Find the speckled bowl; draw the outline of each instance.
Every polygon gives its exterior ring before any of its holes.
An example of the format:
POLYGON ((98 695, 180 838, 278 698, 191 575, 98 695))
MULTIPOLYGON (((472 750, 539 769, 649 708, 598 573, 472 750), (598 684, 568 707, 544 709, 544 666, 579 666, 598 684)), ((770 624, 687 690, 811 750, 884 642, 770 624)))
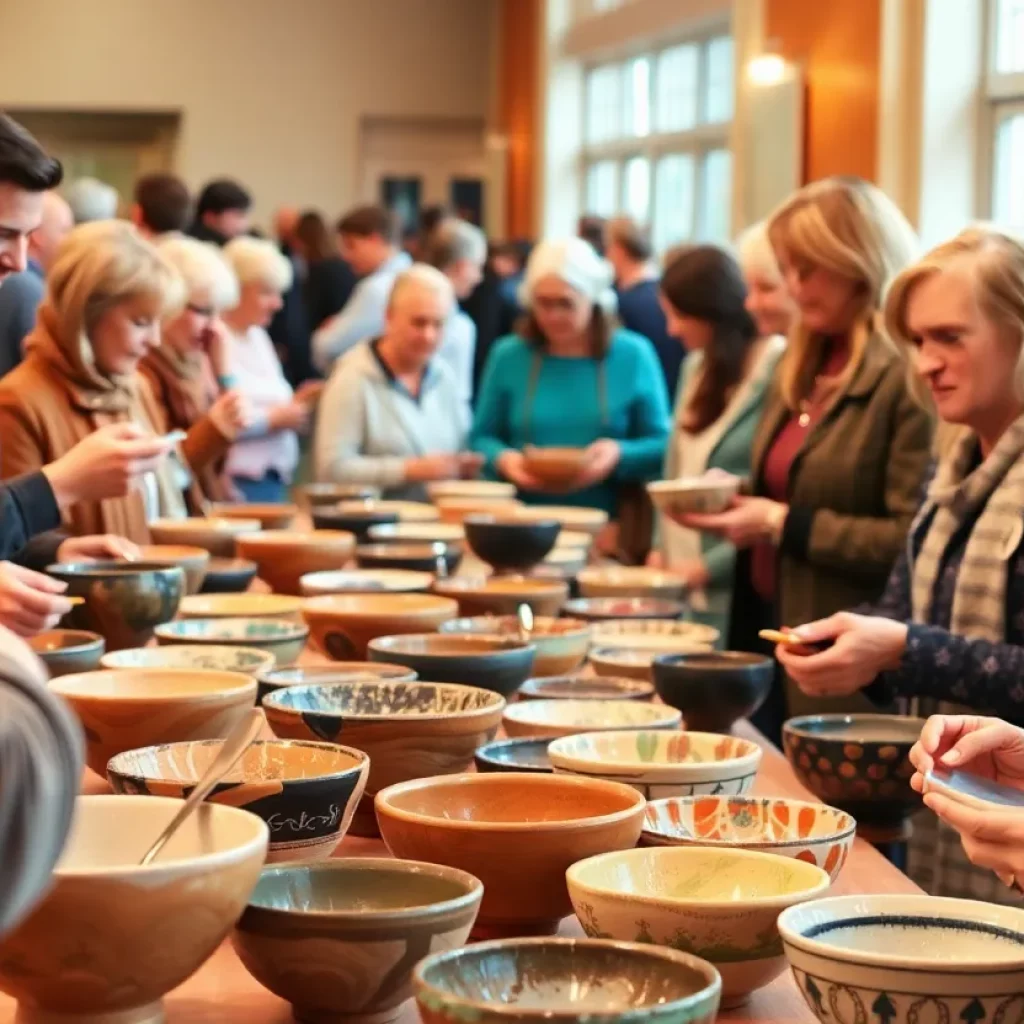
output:
POLYGON ((406 666, 379 662, 335 662, 328 666, 272 668, 258 676, 258 704, 268 694, 285 687, 316 685, 331 685, 350 682, 384 680, 399 682, 411 682, 417 678, 417 674, 406 666))
POLYGON ((600 676, 568 675, 570 676, 538 677, 527 680, 519 690, 519 697, 524 700, 545 699, 603 700, 649 700, 654 694, 653 684, 631 678, 600 676))
POLYGON ((657 705, 632 701, 610 700, 560 700, 531 700, 511 705, 504 714, 504 728, 509 737, 545 736, 555 738, 588 732, 648 729, 678 730, 682 715, 676 710, 657 705))
MULTIPOLYGON (((557 676, 572 672, 581 665, 586 655, 590 640, 589 625, 581 620, 540 616, 535 618, 529 641, 537 648, 533 671, 539 676, 557 676)), ((439 628, 440 633, 493 636, 514 639, 520 637, 520 624, 517 616, 480 616, 456 619, 443 623, 439 628)))
POLYGON ((151 669, 198 670, 241 672, 256 677, 275 668, 276 662, 274 654, 248 647, 204 645, 183 645, 179 646, 163 646, 128 649, 104 655, 100 660, 100 665, 105 669, 151 669))
POLYGON ((185 590, 186 596, 199 593, 203 585, 211 556, 209 552, 202 547, 179 545, 165 545, 151 544, 140 546, 140 557, 142 561, 154 564, 160 564, 181 567, 185 573, 186 586, 185 590))
POLYGON ((288 619, 301 622, 301 598, 281 594, 267 593, 240 593, 236 594, 200 594, 183 598, 179 608, 179 617, 183 619, 250 618, 288 619))
POLYGON ((508 739, 495 740, 479 747, 475 753, 474 758, 477 770, 481 772, 521 772, 551 774, 553 771, 548 754, 549 738, 508 739))
POLYGON ((273 619, 227 618, 183 620, 167 623, 154 630, 159 645, 197 645, 238 646, 254 648, 274 654, 278 667, 285 667, 293 663, 301 654, 309 634, 308 627, 293 621, 273 619))
POLYGON ((234 559, 236 555, 236 540, 240 536, 261 530, 260 520, 254 518, 240 519, 213 516, 181 519, 167 519, 155 520, 149 524, 150 535, 154 543, 161 545, 193 546, 205 549, 215 558, 234 559))
POLYGON ((72 673, 93 671, 100 663, 106 646, 103 637, 91 632, 78 630, 54 629, 37 634, 26 641, 35 654, 42 660, 51 679, 72 673))

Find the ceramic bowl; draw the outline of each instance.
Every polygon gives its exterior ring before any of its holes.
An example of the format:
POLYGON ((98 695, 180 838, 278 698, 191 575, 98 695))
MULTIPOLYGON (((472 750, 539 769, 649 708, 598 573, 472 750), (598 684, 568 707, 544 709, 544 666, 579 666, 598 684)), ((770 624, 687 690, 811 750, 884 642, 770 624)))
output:
POLYGON ((545 559, 551 552, 562 527, 558 520, 521 521, 514 514, 470 514, 463 521, 467 544, 476 556, 499 572, 520 572, 528 570, 545 559))
POLYGON ((341 569, 349 562, 356 545, 355 535, 349 532, 336 530, 317 530, 303 532, 272 530, 239 538, 237 545, 239 555, 257 563, 259 576, 275 593, 295 595, 301 594, 300 579, 310 573, 341 569))
POLYGON ((458 600, 461 614, 467 617, 490 614, 497 615, 515 615, 520 604, 528 604, 536 616, 557 616, 568 596, 568 586, 564 581, 512 576, 494 576, 490 577, 457 577, 435 581, 433 586, 434 592, 458 600))
POLYGON ((531 738, 510 740, 506 739, 495 740, 478 748, 474 755, 474 760, 478 772, 519 772, 551 774, 553 770, 548 754, 549 738, 543 737, 538 739, 531 738))
POLYGON ((239 520, 257 520, 262 530, 286 530, 291 527, 298 513, 298 506, 288 503, 214 503, 210 512, 214 517, 239 520))
POLYGON ((376 809, 383 839, 393 855, 442 863, 471 872, 484 883, 484 895, 474 938, 521 934, 551 934, 570 909, 564 872, 575 861, 600 852, 632 848, 639 837, 644 801, 636 791, 616 783, 551 775, 516 773, 480 773, 420 779, 390 787, 377 794, 376 809))
POLYGON ((100 795, 79 797, 70 835, 52 878, 52 886, 33 912, 5 937, 0 952, 0 989, 20 1002, 18 1020, 30 1024, 114 1021, 133 1024, 163 1020, 161 998, 189 978, 216 950, 242 912, 263 866, 268 840, 266 824, 252 814, 224 805, 203 804, 185 821, 153 864, 142 868, 138 861, 180 809, 180 799, 100 795))
POLYGON ((437 508, 430 504, 421 502, 397 500, 376 500, 372 501, 342 500, 336 507, 340 513, 359 513, 363 511, 372 511, 395 515, 398 522, 435 522, 440 518, 437 508))
POLYGON ((523 507, 516 515, 526 520, 555 518, 560 522, 565 530, 577 532, 585 532, 594 537, 606 526, 609 517, 607 513, 599 509, 575 506, 531 505, 523 507))
POLYGON ((482 513, 496 513, 509 514, 515 512, 523 507, 523 503, 515 498, 504 498, 464 496, 450 496, 434 499, 441 520, 444 524, 461 525, 467 516, 482 513))
POLYGON ((567 880, 572 902, 584 930, 589 936, 642 942, 684 950, 712 962, 721 973, 723 985, 722 1003, 725 1008, 743 1004, 752 992, 770 983, 785 969, 786 961, 776 923, 781 910, 823 895, 831 884, 827 873, 814 865, 773 854, 722 848, 682 847, 649 847, 602 855, 578 862, 568 869, 567 880))
POLYGON ((565 938, 531 938, 480 943, 428 957, 418 965, 413 976, 420 1019, 427 1024, 598 1024, 714 1024, 720 1003, 721 979, 713 965, 682 952, 629 943, 565 938))
MULTIPOLYGON (((215 788, 206 801, 245 809, 265 821, 270 831, 268 862, 329 858, 344 837, 366 783, 370 761, 364 751, 330 743, 260 740, 249 746, 240 761, 215 788)), ((220 739, 159 745, 127 751, 112 758, 107 765, 106 775, 115 793, 186 798, 224 745, 220 739)))
POLYGON ((257 566, 255 562, 241 559, 211 557, 200 592, 205 593, 238 593, 246 591, 256 576, 257 566))
POLYGON ((678 600, 684 595, 686 588, 684 579, 676 574, 643 566, 594 566, 579 572, 578 579, 581 595, 588 598, 607 597, 636 597, 669 600, 678 600))
POLYGON ((739 492, 741 481, 739 477, 720 479, 702 476, 696 477, 658 481, 647 484, 646 490, 654 506, 663 513, 688 514, 715 514, 726 510, 739 492))
POLYGON ((688 608, 683 602, 648 598, 616 598, 578 598, 565 603, 563 610, 564 614, 594 622, 629 619, 642 620, 657 619, 667 621, 679 620, 688 608))
POLYGON ((917 1024, 973 1022, 1009 1023, 1020 1016, 1024 987, 1024 912, 1020 908, 966 900, 914 895, 855 895, 822 899, 785 910, 779 917, 778 926, 796 984, 815 1017, 824 1024, 874 1019, 888 1024, 917 1024))
POLYGON ((149 544, 140 546, 140 557, 142 561, 153 564, 176 566, 182 568, 185 574, 185 594, 190 595, 199 593, 203 585, 211 558, 210 553, 203 548, 194 546, 149 544))
MULTIPOLYGON (((592 647, 588 654, 588 662, 598 676, 625 677, 649 682, 652 678, 652 662, 656 655, 649 650, 615 646, 607 647, 592 647)), ((711 651, 708 647, 700 645, 689 645, 689 650, 694 653, 711 651)))
POLYGON ((526 470, 545 485, 551 487, 562 487, 575 481, 586 466, 590 457, 588 449, 576 447, 538 447, 526 445, 522 453, 526 470))
POLYGON ((182 568, 150 563, 85 562, 54 565, 47 569, 48 574, 67 584, 66 595, 84 597, 84 604, 73 608, 64 621, 69 627, 97 633, 105 639, 107 649, 112 651, 145 645, 153 636, 154 628, 173 619, 184 594, 185 576, 182 568))
POLYGON ((399 522, 397 511, 380 509, 379 502, 374 501, 358 502, 342 501, 332 505, 314 506, 311 511, 311 518, 315 530, 326 530, 352 533, 358 543, 365 541, 371 527, 399 522))
POLYGON ((300 502, 306 509, 328 505, 337 505, 340 501, 353 500, 370 501, 379 499, 381 495, 380 489, 374 486, 362 484, 344 484, 323 482, 305 485, 298 488, 297 493, 300 502))
POLYGON ((464 498, 480 500, 503 500, 514 499, 516 495, 515 484, 499 481, 473 480, 443 480, 426 483, 427 494, 431 502, 447 498, 464 498))
POLYGON ((246 593, 241 594, 197 595, 183 598, 179 610, 179 616, 183 619, 242 618, 271 618, 301 621, 301 598, 281 594, 263 593, 246 593))
POLYGON ((238 618, 183 620, 164 624, 154 631, 159 645, 197 645, 238 646, 253 648, 274 654, 278 668, 291 665, 301 654, 309 634, 308 627, 290 620, 238 618))
POLYGON ((790 719, 783 727, 783 745, 786 756, 799 780, 817 797, 850 813, 860 825, 881 829, 900 829, 908 816, 921 805, 921 796, 910 788, 909 781, 915 771, 909 760, 909 752, 925 724, 923 719, 877 714, 828 714, 790 719))
POLYGON ((104 775, 108 761, 117 754, 140 747, 187 740, 223 738, 255 703, 256 683, 254 678, 242 673, 188 670, 124 669, 67 675, 51 682, 51 690, 65 699, 81 721, 86 739, 86 760, 89 767, 100 776, 104 775))
POLYGON ((373 804, 376 793, 396 783, 423 777, 464 772, 470 767, 476 748, 495 737, 506 702, 499 694, 477 688, 448 683, 382 681, 378 680, 279 689, 265 698, 264 707, 269 726, 281 738, 314 739, 336 742, 340 739, 369 754, 371 767, 365 796, 353 827, 355 835, 378 836, 373 804))
POLYGON ((100 660, 101 667, 108 670, 131 669, 156 669, 221 671, 240 672, 256 677, 275 668, 277 663, 273 654, 248 647, 204 645, 183 645, 179 646, 163 646, 128 649, 104 655, 100 660))
POLYGON ((557 570, 567 579, 574 579, 578 574, 588 563, 588 556, 586 551, 580 549, 555 547, 544 559, 541 563, 534 567, 534 571, 540 570, 542 574, 557 570))
POLYGON ((307 597, 336 594, 357 594, 410 593, 427 591, 434 582, 434 574, 427 572, 383 568, 379 569, 349 569, 310 573, 300 578, 300 592, 307 597))
POLYGON ((257 702, 261 703, 265 696, 283 687, 318 685, 322 686, 358 681, 387 680, 399 682, 411 682, 417 678, 416 672, 404 666, 384 663, 359 661, 355 662, 336 662, 328 666, 273 668, 259 675, 257 702))
POLYGON ((196 517, 178 520, 172 519, 155 520, 148 525, 153 542, 160 545, 193 546, 205 549, 214 557, 233 559, 236 555, 236 540, 240 536, 257 532, 262 528, 258 519, 236 519, 221 517, 196 517))
POLYGON ((444 567, 444 575, 451 575, 456 572, 462 559, 463 551, 461 544, 452 545, 436 541, 423 542, 383 542, 361 545, 356 550, 356 564, 361 569, 393 569, 432 573, 437 573, 439 561, 444 567))
POLYGON ((681 714, 673 709, 641 702, 616 700, 588 700, 556 699, 519 702, 506 710, 504 717, 504 729, 509 737, 544 736, 554 738, 588 732, 648 729, 678 730, 680 726, 681 714))
POLYGON ((653 683, 622 677, 570 675, 568 676, 536 677, 526 681, 518 692, 521 700, 547 699, 608 700, 649 700, 654 694, 653 683))
POLYGON ((376 543, 444 543, 461 547, 465 539, 464 531, 461 525, 442 522, 418 523, 402 523, 394 522, 373 526, 368 532, 370 541, 376 543))
POLYGON ((277 866, 264 871, 231 940, 240 961, 259 983, 290 1004, 296 1020, 377 1024, 397 1019, 405 1001, 412 995, 411 972, 419 956, 464 945, 477 914, 482 894, 481 882, 467 873, 439 865, 382 858, 347 858, 322 864, 277 866))
POLYGON ((774 681, 775 665, 774 659, 751 653, 714 651, 705 653, 660 655, 654 659, 651 668, 657 693, 663 702, 682 711, 688 729, 715 732, 728 732, 738 719, 748 717, 756 711, 768 695, 774 681))
MULTIPOLYGON (((536 647, 533 671, 540 676, 555 676, 572 672, 581 665, 586 655, 590 637, 589 625, 580 620, 542 616, 535 618, 529 642, 536 647)), ((440 626, 439 631, 443 633, 495 636, 515 639, 521 635, 517 616, 480 616, 452 620, 440 626)))
POLYGON ((773 797, 740 797, 733 795, 699 795, 655 800, 648 803, 640 845, 659 846, 704 846, 749 849, 792 857, 822 867, 834 882, 853 847, 857 823, 849 814, 823 804, 773 797))
POLYGON ((646 649, 655 654, 684 653, 693 646, 712 647, 720 640, 720 630, 702 623, 656 618, 624 618, 604 620, 594 625, 592 632, 594 647, 627 647, 633 649, 646 649))
POLYGON ((429 632, 456 616, 459 607, 451 599, 423 593, 385 593, 381 594, 331 594, 307 599, 302 606, 302 615, 310 629, 311 639, 317 648, 334 660, 343 661, 359 660, 367 657, 367 643, 378 637, 429 632))
POLYGON ((589 533, 582 531, 576 531, 563 528, 556 541, 554 550, 574 550, 589 553, 593 547, 594 537, 589 533))
POLYGON ((508 698, 531 675, 536 649, 533 645, 522 645, 518 640, 433 633, 378 637, 367 644, 369 660, 406 665, 416 671, 420 679, 439 682, 455 682, 490 690, 508 698))
POLYGON ((61 629, 54 629, 37 634, 26 641, 35 654, 43 661, 50 678, 76 673, 92 671, 99 665, 105 650, 105 642, 102 636, 88 631, 61 629))
POLYGON ((555 771, 611 780, 635 786, 649 801, 672 796, 689 796, 700 793, 741 794, 752 788, 762 757, 761 747, 750 740, 704 733, 650 730, 592 732, 562 737, 550 743, 549 756, 555 771))

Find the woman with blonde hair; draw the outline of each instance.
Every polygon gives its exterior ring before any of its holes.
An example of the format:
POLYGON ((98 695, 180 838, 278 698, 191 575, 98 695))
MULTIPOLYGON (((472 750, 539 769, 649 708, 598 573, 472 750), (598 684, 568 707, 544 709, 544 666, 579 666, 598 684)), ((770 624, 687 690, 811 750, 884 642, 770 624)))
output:
MULTIPOLYGON (((186 293, 179 273, 127 222, 105 221, 79 226, 63 242, 48 276, 47 296, 39 312, 36 326, 26 341, 26 359, 0 382, 0 474, 6 477, 34 471, 64 455, 100 427, 116 425, 123 430, 150 437, 166 433, 166 420, 147 383, 136 371, 145 355, 160 343, 160 323, 182 306, 186 293)), ((160 516, 185 516, 186 508, 173 458, 147 466, 139 488, 127 489, 118 496, 78 501, 65 510, 65 525, 76 535, 111 533, 140 544, 149 541, 148 522, 160 516)), ((196 423, 180 446, 181 463, 196 474, 212 456, 207 447, 206 426, 196 423)))
MULTIPOLYGON (((915 237, 904 217, 880 189, 857 179, 837 176, 804 186, 776 211, 768 223, 768 235, 798 312, 768 396, 752 453, 751 492, 722 514, 685 517, 684 525, 719 534, 740 548, 729 646, 749 650, 765 649, 759 630, 812 620, 877 597, 903 545, 929 459, 932 417, 913 400, 906 386, 904 359, 882 329, 879 315, 887 285, 915 255, 915 237)), ((866 709, 866 698, 815 700, 782 679, 753 720, 772 740, 779 741, 782 722, 792 713, 866 709)))

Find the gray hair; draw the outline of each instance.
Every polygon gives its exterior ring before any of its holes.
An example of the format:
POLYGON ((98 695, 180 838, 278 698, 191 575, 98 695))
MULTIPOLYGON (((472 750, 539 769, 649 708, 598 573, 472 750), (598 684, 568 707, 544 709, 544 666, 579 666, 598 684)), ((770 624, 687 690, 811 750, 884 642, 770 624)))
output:
POLYGON ((282 294, 291 287, 293 279, 293 270, 290 262, 272 242, 249 236, 240 236, 229 242, 222 252, 233 269, 241 285, 256 283, 268 285, 282 294))
POLYGON ((453 218, 447 218, 439 223, 428 239, 425 256, 426 262, 439 269, 444 270, 461 261, 483 264, 487 257, 487 240, 485 234, 476 226, 464 220, 453 218))
POLYGON ((221 251, 214 245, 183 236, 172 236, 158 243, 159 252, 178 270, 185 282, 190 301, 200 305, 209 305, 219 312, 237 307, 239 300, 239 284, 233 269, 221 251))
POLYGON ((118 215, 119 195, 115 188, 95 178, 83 177, 72 182, 65 190, 65 197, 72 211, 76 224, 113 219, 118 215))
POLYGON ((407 270, 397 276, 391 290, 388 303, 389 309, 399 300, 403 292, 418 287, 431 291, 448 306, 449 313, 454 309, 456 300, 452 284, 448 277, 438 269, 425 263, 415 263, 407 270))
POLYGON ((782 277, 768 233, 766 221, 759 221, 743 232, 736 241, 735 248, 737 259, 745 276, 757 275, 777 284, 782 284, 782 277))

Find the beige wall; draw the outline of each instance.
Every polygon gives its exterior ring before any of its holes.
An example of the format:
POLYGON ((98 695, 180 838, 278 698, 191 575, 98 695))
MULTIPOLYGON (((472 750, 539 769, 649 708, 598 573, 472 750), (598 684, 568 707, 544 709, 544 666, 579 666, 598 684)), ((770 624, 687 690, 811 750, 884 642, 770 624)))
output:
POLYGON ((263 218, 276 204, 288 202, 317 205, 333 215, 352 199, 356 185, 358 125, 362 116, 487 118, 491 108, 491 0, 29 0, 0 3, 0 97, 5 106, 81 109, 180 111, 183 117, 176 169, 194 186, 219 173, 235 175, 252 188, 263 218))

